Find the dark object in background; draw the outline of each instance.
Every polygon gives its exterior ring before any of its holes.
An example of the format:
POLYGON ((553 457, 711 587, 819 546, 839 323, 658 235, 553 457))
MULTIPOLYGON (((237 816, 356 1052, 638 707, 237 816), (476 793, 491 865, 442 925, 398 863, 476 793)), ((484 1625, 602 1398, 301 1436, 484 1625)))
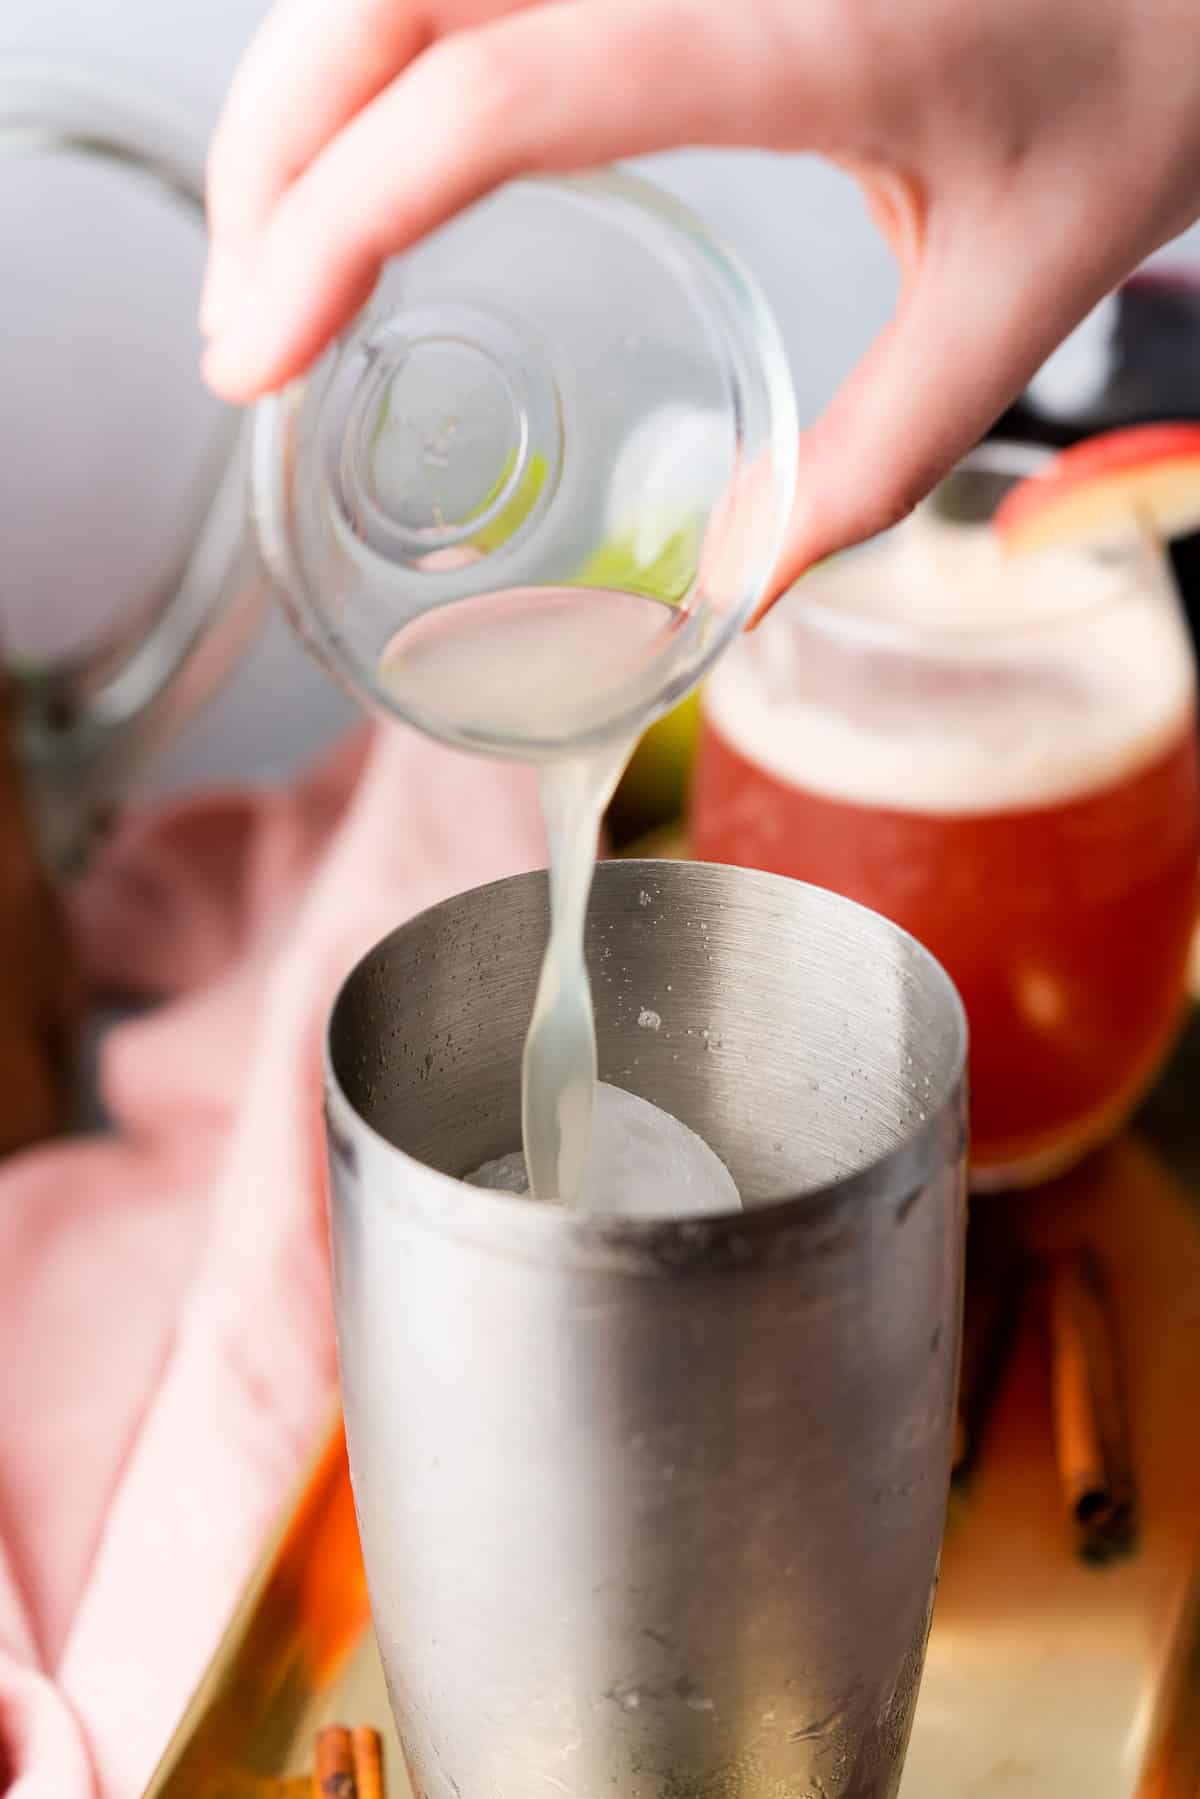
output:
POLYGON ((4 959, 0 976, 0 1157, 55 1134, 67 1125, 70 1094, 69 1074, 83 1011, 81 980, 57 897, 42 861, 13 747, 13 722, 6 679, 0 667, 0 943, 4 959))
POLYGON ((1013 1349, 1024 1306, 1028 1271, 1027 1260, 1003 1202, 973 1204, 968 1229, 962 1345, 953 1462, 953 1480, 961 1485, 973 1471, 1013 1349))
MULTIPOLYGON (((1181 272, 1142 272, 1118 291, 1113 326, 1099 353, 1104 363, 1075 404, 1056 395, 1053 406, 1035 382, 1017 404, 1004 413, 989 435, 1063 448, 1086 436, 1138 424, 1200 420, 1200 278, 1181 272)), ((1173 543, 1169 549, 1195 643, 1200 651, 1200 532, 1173 543)))

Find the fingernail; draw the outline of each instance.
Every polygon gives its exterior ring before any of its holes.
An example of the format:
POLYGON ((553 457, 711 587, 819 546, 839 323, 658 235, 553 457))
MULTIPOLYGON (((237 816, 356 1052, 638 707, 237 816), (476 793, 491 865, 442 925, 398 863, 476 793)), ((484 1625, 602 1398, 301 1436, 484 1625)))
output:
POLYGON ((263 359, 259 340, 239 327, 234 327, 212 340, 202 359, 202 369, 205 380, 219 395, 233 402, 248 401, 256 397, 262 382, 263 359))
POLYGON ((817 505, 810 494, 801 494, 796 497, 785 535, 784 546, 775 566, 766 593, 746 626, 747 632, 753 632, 803 576, 822 559, 814 539, 817 505))
POLYGON ((223 248, 212 245, 204 277, 199 314, 200 331, 207 337, 213 338, 228 325, 236 308, 241 281, 239 268, 234 258, 223 248))
POLYGON ((259 390, 267 373, 277 334, 278 308, 272 306, 268 295, 257 288, 241 300, 231 320, 213 335, 203 359, 203 370, 206 380, 219 392, 233 399, 253 397, 259 390))
POLYGON ((745 627, 747 633, 753 633, 773 609, 795 586, 808 569, 789 568, 786 573, 777 570, 765 595, 745 627))
POLYGON ((779 601, 790 589, 796 576, 791 575, 785 576, 777 569, 765 594, 745 627, 747 633, 754 632, 779 601))

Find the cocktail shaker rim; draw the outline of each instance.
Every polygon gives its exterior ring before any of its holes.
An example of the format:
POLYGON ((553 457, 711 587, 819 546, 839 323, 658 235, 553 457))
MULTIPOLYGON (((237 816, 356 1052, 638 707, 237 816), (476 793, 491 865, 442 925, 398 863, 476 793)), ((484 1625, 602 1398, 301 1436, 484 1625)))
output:
MULTIPOLYGON (((852 1216, 865 1206, 890 1204, 898 1225, 947 1155, 947 1131, 954 1156, 966 1135, 967 1024, 958 990, 932 954, 900 927, 843 896, 783 876, 715 864, 632 858, 596 866, 597 883, 605 882, 605 868, 620 868, 625 879, 670 880, 682 869, 736 877, 739 887, 764 892, 804 891, 808 904, 879 921, 895 943, 904 943, 941 990, 954 1038, 940 1086, 930 1091, 922 1116, 904 1139, 847 1174, 732 1215, 660 1219, 586 1213, 531 1202, 527 1197, 478 1188, 426 1165, 390 1140, 351 1100, 339 1072, 338 1027, 354 985, 414 926, 452 912, 465 896, 456 894, 426 909, 373 945, 346 975, 332 1008, 323 1046, 326 1124, 331 1158, 357 1166, 358 1142, 367 1142, 399 1170, 409 1166, 419 1178, 375 1197, 372 1203, 402 1206, 412 1224, 459 1240, 477 1243, 502 1256, 661 1278, 713 1274, 833 1252, 843 1244, 852 1216)), ((476 903, 518 881, 546 880, 544 871, 502 878, 473 890, 476 903)))

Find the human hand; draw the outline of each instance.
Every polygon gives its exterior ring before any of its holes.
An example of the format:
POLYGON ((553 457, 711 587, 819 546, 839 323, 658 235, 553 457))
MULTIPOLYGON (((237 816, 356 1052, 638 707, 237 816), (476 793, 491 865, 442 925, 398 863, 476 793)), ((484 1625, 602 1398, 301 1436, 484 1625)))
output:
POLYGON ((1010 403, 1053 347, 1117 281, 1200 212, 1200 25, 1193 0, 782 0, 298 0, 280 0, 242 61, 213 143, 209 168, 210 264, 203 310, 208 380, 230 400, 250 400, 301 372, 367 299, 385 260, 506 179, 694 144, 818 151, 855 174, 901 268, 897 314, 803 441, 793 526, 775 590, 812 562, 901 518, 1010 403))

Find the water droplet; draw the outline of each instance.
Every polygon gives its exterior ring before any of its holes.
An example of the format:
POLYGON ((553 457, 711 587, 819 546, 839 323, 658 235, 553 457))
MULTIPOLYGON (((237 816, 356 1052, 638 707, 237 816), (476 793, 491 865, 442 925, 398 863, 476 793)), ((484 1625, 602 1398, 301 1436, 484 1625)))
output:
POLYGON ((660 1014, 649 1008, 644 1008, 639 1012, 638 1021, 639 1027, 655 1031, 659 1029, 662 1021, 660 1014))

